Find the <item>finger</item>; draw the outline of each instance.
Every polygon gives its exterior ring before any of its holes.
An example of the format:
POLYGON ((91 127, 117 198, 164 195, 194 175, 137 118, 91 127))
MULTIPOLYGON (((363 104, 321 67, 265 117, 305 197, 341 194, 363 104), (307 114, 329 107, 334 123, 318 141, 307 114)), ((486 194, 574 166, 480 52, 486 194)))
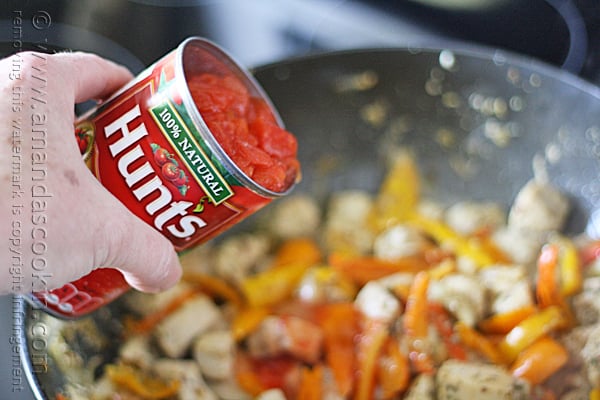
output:
POLYGON ((108 266, 119 269, 123 273, 126 280, 132 287, 145 292, 158 292, 169 288, 176 284, 181 277, 181 267, 177 254, 172 245, 165 237, 124 208, 117 207, 119 211, 111 215, 115 217, 110 224, 105 224, 103 228, 107 230, 105 234, 105 240, 101 249, 96 249, 95 265, 108 266))
POLYGON ((75 102, 77 103, 93 99, 104 99, 113 93, 131 80, 133 76, 129 70, 123 66, 101 57, 94 54, 82 52, 65 53, 55 53, 52 57, 59 61, 62 69, 63 64, 66 69, 65 73, 69 78, 73 85, 73 92, 75 96, 75 102))

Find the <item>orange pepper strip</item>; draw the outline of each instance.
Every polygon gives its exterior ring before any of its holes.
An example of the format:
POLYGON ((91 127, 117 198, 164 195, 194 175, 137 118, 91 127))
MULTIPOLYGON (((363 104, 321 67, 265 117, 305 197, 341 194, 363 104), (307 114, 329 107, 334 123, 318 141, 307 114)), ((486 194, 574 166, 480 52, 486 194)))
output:
POLYGON ((540 384, 566 364, 569 356, 567 350, 559 343, 549 337, 542 337, 521 352, 513 364, 510 370, 513 376, 526 379, 533 385, 540 384))
POLYGON ((354 343, 358 330, 358 313, 355 308, 353 303, 333 303, 324 305, 318 312, 318 323, 322 327, 324 334, 325 361, 327 365, 331 370, 337 385, 338 391, 343 398, 347 398, 353 388, 356 360, 354 343))
POLYGON ((481 331, 487 334, 506 334, 518 324, 522 321, 536 312, 536 307, 532 305, 526 306, 507 312, 494 315, 480 322, 478 326, 481 331))
POLYGON ((126 332, 132 334, 148 334, 161 322, 167 317, 176 311, 186 303, 190 299, 197 295, 199 293, 194 290, 187 290, 169 302, 166 306, 154 313, 144 316, 142 319, 135 321, 129 319, 125 321, 126 332))
POLYGON ((460 343, 456 341, 450 316, 444 307, 444 306, 438 303, 429 303, 429 320, 433 323, 444 343, 449 356, 454 359, 463 360, 467 360, 467 354, 465 349, 460 343))
POLYGON ((171 397, 177 393, 180 385, 178 381, 164 382, 149 376, 144 375, 142 372, 130 366, 122 364, 116 365, 106 365, 106 371, 107 375, 111 381, 117 385, 122 387, 145 399, 157 400, 171 397))
POLYGON ((290 297, 293 291, 308 267, 303 264, 290 264, 277 268, 272 268, 253 276, 246 278, 241 284, 242 290, 250 306, 254 307, 269 306, 277 304, 290 297))
POLYGON ((384 347, 384 355, 380 357, 378 365, 377 376, 382 392, 381 396, 384 400, 396 398, 398 394, 403 392, 408 388, 410 381, 410 367, 407 356, 402 353, 400 349, 400 345, 396 339, 388 337, 384 347))
POLYGON ((408 256, 392 261, 385 260, 374 257, 366 256, 359 257, 349 256, 339 253, 331 253, 328 261, 331 267, 359 285, 363 285, 372 280, 375 280, 399 272, 405 272, 416 273, 430 268, 428 264, 423 257, 415 256, 408 256))
POLYGON ((560 308, 555 306, 551 306, 525 319, 511 330, 502 340, 498 345, 500 350, 504 355, 507 361, 512 362, 518 356, 520 352, 524 350, 538 339, 547 334, 564 326, 564 317, 560 308))
POLYGON ((242 306, 244 302, 243 298, 236 288, 235 288, 222 279, 206 274, 199 273, 193 272, 195 273, 188 273, 184 275, 183 280, 192 284, 210 296, 223 299, 238 307, 242 306))
POLYGON ((498 365, 503 365, 507 363, 503 355, 497 348, 488 338, 461 322, 456 322, 455 327, 462 343, 483 355, 491 362, 498 365))
POLYGON ((232 323, 231 330, 235 341, 240 341, 257 328, 260 323, 270 314, 270 310, 265 307, 253 307, 251 308, 246 308, 239 311, 234 317, 232 323))
POLYGON ((286 241, 279 247, 275 255, 273 266, 275 268, 291 264, 304 264, 307 266, 311 266, 320 262, 324 258, 321 250, 315 241, 309 238, 294 238, 286 241))
POLYGON ((301 374, 301 384, 296 399, 299 400, 321 400, 323 397, 323 369, 321 365, 317 365, 313 368, 303 367, 301 374))
POLYGON ((405 334, 409 340, 409 358, 414 369, 419 372, 430 374, 434 372, 434 364, 431 356, 422 345, 425 342, 428 335, 428 309, 427 292, 429 284, 429 276, 427 272, 419 272, 415 277, 409 291, 407 299, 403 322, 405 334))
POLYGON ((378 359, 382 349, 388 336, 388 324, 378 320, 368 319, 362 324, 363 328, 359 337, 357 353, 357 357, 359 373, 354 400, 370 400, 373 395, 378 359))

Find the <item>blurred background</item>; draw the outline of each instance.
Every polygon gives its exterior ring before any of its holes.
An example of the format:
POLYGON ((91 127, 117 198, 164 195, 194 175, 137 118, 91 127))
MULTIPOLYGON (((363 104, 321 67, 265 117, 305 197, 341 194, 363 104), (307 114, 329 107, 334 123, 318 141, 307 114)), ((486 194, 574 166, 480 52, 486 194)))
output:
MULTIPOLYGON (((138 72, 174 48, 186 37, 196 35, 209 38, 226 49, 243 64, 251 68, 288 58, 329 51, 366 47, 450 47, 473 48, 483 45, 527 55, 571 72, 595 84, 600 84, 600 2, 595 0, 299 0, 12 0, 5 0, 0 7, 0 50, 4 56, 19 50, 40 50, 53 51, 65 49, 91 51, 124 64, 134 72, 138 72)), ((15 364, 13 338, 12 303, 8 296, 0 299, 0 369, 0 399, 33 399, 24 376, 14 376, 22 372, 15 364)))

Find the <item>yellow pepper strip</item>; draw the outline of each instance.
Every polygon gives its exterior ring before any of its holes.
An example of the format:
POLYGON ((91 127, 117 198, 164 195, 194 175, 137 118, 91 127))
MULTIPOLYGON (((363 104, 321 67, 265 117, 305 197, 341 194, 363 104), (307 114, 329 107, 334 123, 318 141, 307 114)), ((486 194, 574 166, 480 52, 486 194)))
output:
POLYGON ((156 400, 168 398, 175 395, 178 391, 180 385, 178 381, 165 382, 156 378, 147 375, 134 367, 122 364, 116 365, 106 365, 106 371, 107 375, 112 382, 117 385, 132 392, 143 399, 156 400))
POLYGON ((375 231, 379 231, 389 226, 407 219, 411 214, 415 212, 420 196, 420 176, 415 162, 412 156, 406 151, 400 151, 395 156, 388 172, 382 183, 375 201, 374 209, 370 216, 370 221, 375 231))
POLYGON ((410 218, 409 222, 429 235, 441 245, 448 245, 457 255, 466 257, 470 259, 479 267, 484 267, 493 264, 497 261, 485 249, 475 238, 467 238, 457 233, 444 223, 419 215, 415 215, 410 218))
POLYGON ((262 321, 270 314, 270 310, 265 307, 252 307, 243 309, 236 313, 233 319, 231 329, 234 340, 238 342, 242 340, 255 330, 262 321))
POLYGON ((591 390, 589 394, 589 400, 600 400, 600 388, 595 388, 591 390))
POLYGON ((499 344, 499 348, 504 355, 507 361, 512 362, 519 354, 522 351, 541 337, 556 329, 560 328, 564 323, 564 318, 560 308, 556 306, 551 306, 525 319, 512 329, 502 340, 499 344))
POLYGON ((250 307, 260 307, 274 305, 289 297, 294 290, 307 269, 306 264, 291 264, 278 268, 272 268, 253 276, 244 279, 241 284, 242 290, 250 307))
POLYGON ((506 361, 503 355, 491 341, 485 336, 461 322, 457 322, 455 325, 455 329, 462 343, 466 346, 476 351, 486 357, 490 361, 495 364, 500 365, 506 364, 506 361))
POLYGON ((576 247, 572 241, 561 236, 556 242, 559 247, 559 255, 560 285, 560 291, 563 296, 570 296, 577 293, 581 290, 583 280, 581 272, 580 261, 578 251, 576 247))
POLYGON ((549 377, 565 365, 568 360, 569 356, 568 352, 560 343, 549 337, 542 337, 520 353, 510 369, 513 376, 525 379, 533 385, 537 385, 542 383, 549 377))

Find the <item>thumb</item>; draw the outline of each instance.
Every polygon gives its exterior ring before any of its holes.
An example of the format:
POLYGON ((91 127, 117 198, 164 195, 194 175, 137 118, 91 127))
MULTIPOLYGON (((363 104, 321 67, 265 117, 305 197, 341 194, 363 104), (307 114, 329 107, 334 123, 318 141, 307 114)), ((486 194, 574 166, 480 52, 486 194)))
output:
POLYGON ((138 290, 146 292, 157 292, 170 288, 178 282, 182 273, 178 257, 171 243, 162 235, 122 206, 117 213, 111 214, 116 217, 109 224, 105 224, 103 228, 108 230, 105 234, 106 239, 101 246, 95 250, 96 255, 94 265, 109 266, 122 272, 128 284, 138 290))

